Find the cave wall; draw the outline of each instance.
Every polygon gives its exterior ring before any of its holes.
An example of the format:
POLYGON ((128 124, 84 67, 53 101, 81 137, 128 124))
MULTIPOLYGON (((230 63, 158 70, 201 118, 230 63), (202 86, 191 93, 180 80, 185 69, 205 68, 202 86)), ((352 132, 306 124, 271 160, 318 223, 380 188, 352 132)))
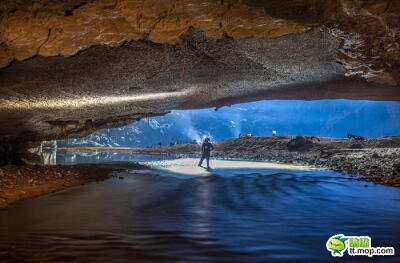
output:
POLYGON ((230 105, 234 103, 264 99, 341 99, 399 100, 400 22, 400 1, 380 0, 241 0, 216 1, 212 0, 104 0, 100 1, 76 0, 56 1, 2 0, 0 4, 0 140, 11 142, 27 142, 84 136, 100 128, 121 126, 145 117, 164 114, 173 109, 195 108, 230 105))

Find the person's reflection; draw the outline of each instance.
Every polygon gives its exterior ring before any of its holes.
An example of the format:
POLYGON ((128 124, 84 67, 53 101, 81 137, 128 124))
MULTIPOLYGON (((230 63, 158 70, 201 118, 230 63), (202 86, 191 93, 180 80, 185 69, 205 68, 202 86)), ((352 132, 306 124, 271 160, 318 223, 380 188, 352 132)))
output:
POLYGON ((212 213, 211 208, 212 206, 211 193, 212 195, 210 181, 209 183, 208 178, 198 178, 197 185, 195 189, 195 200, 193 209, 196 216, 193 222, 194 231, 200 235, 203 238, 207 236, 209 231, 211 214, 212 213))
POLYGON ((42 163, 45 165, 56 165, 56 151, 58 151, 54 148, 47 148, 42 150, 41 155, 42 163))

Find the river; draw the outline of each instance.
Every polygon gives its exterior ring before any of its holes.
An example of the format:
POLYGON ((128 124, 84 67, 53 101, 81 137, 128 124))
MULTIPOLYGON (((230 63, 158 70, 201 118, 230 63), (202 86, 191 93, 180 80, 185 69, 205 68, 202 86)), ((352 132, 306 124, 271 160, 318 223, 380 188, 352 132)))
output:
MULTIPOLYGON (((324 245, 330 236, 341 233, 348 235, 367 235, 371 237, 373 246, 392 246, 400 253, 400 189, 359 181, 353 177, 332 172, 303 169, 220 168, 216 167, 206 175, 187 175, 158 170, 147 171, 145 176, 142 171, 127 170, 104 182, 89 184, 33 199, 20 202, 0 210, 0 262, 30 261, 43 262, 61 261, 100 262, 324 262, 400 262, 399 256, 374 257, 359 256, 355 257, 346 256, 334 260, 324 245)), ((128 158, 121 155, 106 161, 128 158)), ((152 161, 152 158, 136 157, 136 159, 152 161)), ((84 163, 85 158, 81 156, 79 160, 84 163)), ((92 154, 86 160, 94 159, 92 154)))

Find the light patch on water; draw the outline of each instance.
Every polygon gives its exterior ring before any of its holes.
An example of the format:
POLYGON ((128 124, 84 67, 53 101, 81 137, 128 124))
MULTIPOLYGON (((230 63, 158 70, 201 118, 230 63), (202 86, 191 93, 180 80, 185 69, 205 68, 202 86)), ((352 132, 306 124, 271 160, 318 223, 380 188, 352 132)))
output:
MULTIPOLYGON (((310 166, 301 165, 285 164, 274 163, 264 162, 240 161, 220 160, 211 159, 210 162, 211 170, 209 171, 202 167, 198 166, 199 159, 191 158, 182 158, 184 159, 165 160, 157 161, 143 162, 141 163, 156 169, 158 169, 174 173, 193 175, 210 175, 214 171, 220 169, 271 169, 294 170, 313 170, 310 166)), ((202 166, 206 165, 206 161, 204 161, 202 166)))

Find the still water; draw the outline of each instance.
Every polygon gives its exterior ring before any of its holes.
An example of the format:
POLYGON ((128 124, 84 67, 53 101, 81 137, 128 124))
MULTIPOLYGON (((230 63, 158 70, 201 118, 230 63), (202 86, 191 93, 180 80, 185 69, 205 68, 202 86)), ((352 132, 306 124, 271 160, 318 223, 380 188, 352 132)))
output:
POLYGON ((54 159, 54 163, 44 163, 49 165, 60 164, 70 165, 79 164, 92 164, 101 163, 124 162, 134 162, 155 161, 169 159, 169 158, 164 156, 148 155, 140 155, 124 154, 116 153, 94 152, 76 152, 58 151, 54 149, 50 152, 54 159))
POLYGON ((400 262, 400 256, 374 257, 346 257, 334 260, 324 246, 330 235, 342 233, 346 235, 371 235, 373 246, 394 246, 399 256, 400 248, 400 189, 357 181, 353 178, 328 171, 314 171, 251 169, 213 169, 210 176, 191 176, 154 171, 144 176, 138 171, 127 171, 117 174, 125 179, 115 177, 104 182, 91 184, 17 203, 0 211, 0 262, 31 261, 43 262, 58 261, 101 262, 341 262, 400 262))

